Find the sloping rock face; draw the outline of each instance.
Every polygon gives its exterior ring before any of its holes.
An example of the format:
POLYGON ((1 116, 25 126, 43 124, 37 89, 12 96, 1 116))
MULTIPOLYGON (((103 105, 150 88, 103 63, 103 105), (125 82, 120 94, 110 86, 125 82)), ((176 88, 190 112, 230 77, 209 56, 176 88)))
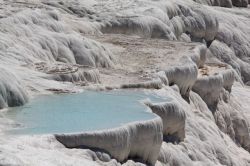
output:
POLYGON ((26 89, 23 89, 22 85, 16 76, 2 67, 0 74, 0 89, 1 93, 0 98, 0 107, 1 109, 10 106, 8 107, 20 106, 24 104, 28 101, 28 95, 26 89))
MULTIPOLYGON (((38 80, 43 79, 48 80, 53 79, 59 81, 70 81, 68 82, 82 81, 99 82, 99 73, 94 69, 98 66, 109 67, 113 65, 111 55, 101 44, 91 40, 80 36, 68 28, 64 23, 60 23, 59 17, 56 12, 50 11, 26 9, 17 13, 19 14, 1 18, 1 57, 2 59, 1 64, 2 70, 1 79, 2 83, 1 98, 1 108, 8 106, 18 106, 24 104, 27 100, 28 96, 27 89, 21 84, 16 83, 21 82, 25 80, 29 82, 36 81, 29 78, 34 77, 38 80), (41 63, 47 64, 58 63, 57 62, 65 63, 60 66, 66 66, 76 68, 76 70, 69 70, 59 73, 60 69, 48 71, 42 71, 43 74, 37 74, 33 69, 29 70, 32 66, 39 67, 35 65, 41 63), (5 69, 11 62, 12 68, 7 70, 5 69), (87 68, 95 68, 91 71, 87 68), (22 69, 26 72, 21 73, 22 69), (19 75, 19 79, 15 78, 19 75), (13 82, 9 86, 9 82, 13 82)), ((48 84, 44 82, 37 87, 33 86, 38 83, 31 84, 29 83, 33 90, 37 90, 42 86, 46 86, 51 87, 53 83, 48 84)))
POLYGON ((113 129, 111 130, 95 132, 63 135, 56 135, 56 139, 69 148, 74 148, 78 147, 81 148, 86 148, 102 150, 109 153, 113 157, 119 161, 122 162, 130 157, 138 157, 147 164, 154 165, 157 161, 162 141, 163 137, 162 136, 162 122, 160 118, 155 118, 155 119, 148 121, 140 123, 132 123, 119 128, 113 129))
POLYGON ((198 78, 193 87, 193 91, 199 94, 207 104, 210 109, 215 109, 215 110, 222 92, 224 89, 228 91, 230 93, 235 79, 234 72, 232 69, 228 69, 218 74, 211 76, 204 77, 200 78, 198 78))
POLYGON ((247 0, 211 0, 213 1, 209 0, 194 0, 197 2, 203 4, 205 4, 213 6, 219 6, 223 7, 232 8, 233 6, 238 7, 247 7, 249 3, 249 1, 247 0))
POLYGON ((163 125, 163 135, 166 137, 165 141, 167 141, 166 139, 168 139, 167 136, 171 136, 173 140, 168 140, 170 141, 177 142, 184 141, 185 135, 185 125, 186 115, 184 110, 179 106, 177 102, 172 101, 170 102, 154 104, 149 104, 149 106, 155 114, 159 115, 162 119, 163 125))
POLYGON ((50 135, 52 136, 19 136, 7 135, 2 131, 17 125, 1 115, 0 120, 0 165, 58 165, 168 165, 172 166, 181 165, 217 165, 246 166, 250 165, 250 91, 248 86, 250 81, 250 20, 249 1, 243 0, 195 0, 158 0, 104 0, 48 0, 0 1, 1 6, 0 15, 0 109, 23 105, 35 96, 41 94, 55 92, 67 92, 78 91, 83 88, 92 89, 114 89, 119 88, 146 89, 155 93, 166 101, 159 103, 149 101, 145 103, 156 116, 156 119, 125 124, 119 128, 96 132, 50 135))

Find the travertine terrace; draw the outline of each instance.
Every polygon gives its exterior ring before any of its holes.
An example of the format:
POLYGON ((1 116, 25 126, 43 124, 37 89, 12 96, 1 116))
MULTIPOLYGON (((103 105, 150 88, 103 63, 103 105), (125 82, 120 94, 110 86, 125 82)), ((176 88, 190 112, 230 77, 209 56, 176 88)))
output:
POLYGON ((87 0, 0 0, 0 144, 0 165, 153 165, 160 166, 209 165, 246 166, 250 165, 250 14, 249 0, 87 0), (10 129, 19 125, 5 117, 4 113, 11 107, 24 105, 35 97, 44 94, 54 95, 56 93, 77 93, 86 89, 97 90, 132 89, 140 89, 154 92, 162 98, 167 97, 168 101, 159 102, 145 101, 145 105, 155 114, 155 118, 145 121, 132 122, 118 127, 105 130, 97 131, 43 135, 14 135, 6 134, 5 130, 10 129))

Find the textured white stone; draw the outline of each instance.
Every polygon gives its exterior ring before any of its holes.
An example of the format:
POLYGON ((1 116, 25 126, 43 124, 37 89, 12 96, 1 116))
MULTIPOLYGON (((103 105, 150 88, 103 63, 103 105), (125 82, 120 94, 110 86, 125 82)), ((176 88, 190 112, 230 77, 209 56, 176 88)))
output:
MULTIPOLYGON (((146 39, 155 38, 152 42, 163 40, 170 40, 202 43, 203 45, 189 47, 193 51, 179 53, 180 58, 168 59, 169 63, 163 70, 153 72, 155 80, 148 80, 140 83, 132 82, 122 85, 125 88, 152 88, 160 96, 170 97, 173 102, 151 103, 152 111, 161 116, 155 120, 124 125, 120 128, 106 131, 65 135, 49 136, 9 136, 2 132, 6 128, 12 127, 15 123, 0 115, 0 165, 141 165, 146 163, 156 165, 217 165, 248 166, 250 162, 250 130, 250 105, 250 89, 241 83, 249 84, 250 78, 250 15, 249 8, 237 8, 247 6, 247 0, 179 0, 66 0, 29 0, 21 1, 11 0, 5 1, 1 0, 0 20, 0 108, 22 105, 35 95, 45 93, 47 89, 68 89, 74 87, 73 83, 84 81, 101 84, 102 78, 100 71, 111 68, 115 68, 117 63, 115 58, 116 48, 104 42, 98 42, 90 38, 94 35, 97 39, 101 33, 124 35, 136 35, 146 39), (224 70, 212 75, 198 77, 200 68, 204 68, 211 61, 230 65, 224 70), (162 135, 174 135, 180 139, 180 143, 162 142, 162 135), (46 67, 60 69, 60 63, 64 64, 69 72, 49 72, 46 67), (78 146, 88 146, 92 148, 101 148, 109 153, 73 148, 78 146), (46 63, 45 67, 38 66, 42 63, 46 63), (69 149, 62 145, 57 140, 66 145, 69 149), (132 157, 140 157, 138 161, 132 157)), ((129 52, 136 56, 137 50, 135 49, 129 52)), ((155 55, 159 53, 156 48, 155 55)))

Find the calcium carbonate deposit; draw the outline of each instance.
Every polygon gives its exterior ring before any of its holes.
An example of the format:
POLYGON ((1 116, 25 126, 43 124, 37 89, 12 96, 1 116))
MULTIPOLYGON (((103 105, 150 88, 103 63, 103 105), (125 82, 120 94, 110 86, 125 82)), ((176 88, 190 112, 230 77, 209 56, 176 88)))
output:
POLYGON ((244 0, 0 0, 0 165, 31 166, 59 166, 63 165, 76 166, 94 166, 98 165, 113 166, 143 166, 250 166, 250 0, 244 0), (105 93, 115 94, 117 90, 124 92, 116 96, 105 97, 105 93), (95 94, 88 99, 88 94, 95 94), (157 99, 151 97, 153 93, 157 99))

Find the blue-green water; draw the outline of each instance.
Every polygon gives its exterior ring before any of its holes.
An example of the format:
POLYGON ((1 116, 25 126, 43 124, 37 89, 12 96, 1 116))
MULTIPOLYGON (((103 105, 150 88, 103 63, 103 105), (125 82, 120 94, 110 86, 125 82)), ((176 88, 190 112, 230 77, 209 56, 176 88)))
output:
POLYGON ((6 112, 6 116, 22 126, 8 132, 19 134, 40 134, 63 133, 70 133, 97 130, 110 128, 119 126, 123 124, 135 121, 151 119, 156 116, 147 110, 149 110, 141 101, 148 98, 152 101, 163 101, 160 98, 152 94, 146 94, 142 91, 131 91, 118 90, 114 91, 103 92, 85 91, 83 93, 73 94, 51 95, 41 96, 34 99, 24 106, 10 109, 10 110, 6 112))

